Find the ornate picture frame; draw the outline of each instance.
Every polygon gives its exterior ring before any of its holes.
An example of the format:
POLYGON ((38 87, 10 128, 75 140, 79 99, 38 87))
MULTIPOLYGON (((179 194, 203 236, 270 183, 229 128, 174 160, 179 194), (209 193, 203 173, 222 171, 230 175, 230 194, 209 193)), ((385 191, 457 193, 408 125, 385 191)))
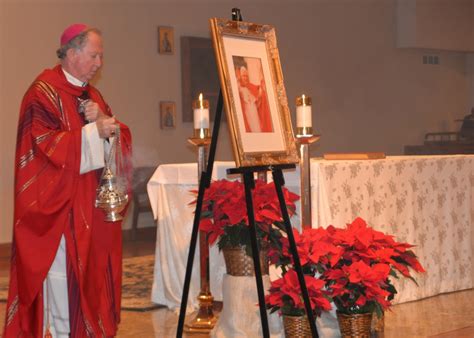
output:
POLYGON ((160 125, 161 129, 174 129, 176 126, 176 106, 175 102, 169 101, 161 101, 160 104, 160 125))
POLYGON ((279 164, 298 163, 299 159, 293 134, 288 104, 276 40, 276 35, 273 26, 215 18, 210 18, 212 37, 230 132, 236 165, 242 167, 279 164))
POLYGON ((175 47, 174 44, 174 30, 172 27, 164 26, 159 26, 158 29, 158 50, 159 54, 172 55, 174 54, 175 47))

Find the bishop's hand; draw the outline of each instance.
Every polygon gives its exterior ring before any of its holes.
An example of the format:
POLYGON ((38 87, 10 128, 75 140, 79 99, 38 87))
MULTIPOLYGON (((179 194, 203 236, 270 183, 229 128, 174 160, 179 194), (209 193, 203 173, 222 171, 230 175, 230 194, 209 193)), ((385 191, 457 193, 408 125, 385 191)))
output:
POLYGON ((96 121, 96 125, 99 133, 99 137, 105 139, 112 137, 115 135, 116 128, 118 128, 116 121, 114 117, 109 117, 105 115, 101 115, 96 121))
POLYGON ((85 119, 89 122, 93 122, 97 121, 100 117, 105 116, 105 115, 101 110, 99 106, 96 102, 91 100, 87 100, 82 103, 84 115, 85 119))

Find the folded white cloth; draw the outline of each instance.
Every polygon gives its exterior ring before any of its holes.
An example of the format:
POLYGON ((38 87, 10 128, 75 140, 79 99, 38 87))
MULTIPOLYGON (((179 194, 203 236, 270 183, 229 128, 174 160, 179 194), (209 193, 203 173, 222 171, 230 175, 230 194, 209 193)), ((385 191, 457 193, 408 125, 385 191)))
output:
POLYGON ((326 312, 322 312, 321 317, 318 317, 316 321, 318 334, 320 338, 337 338, 341 337, 338 321, 337 320, 336 311, 333 303, 333 310, 326 312))
MULTIPOLYGON (((222 283, 222 293, 224 305, 218 321, 215 327, 211 333, 211 337, 215 338, 230 337, 234 338, 255 337, 261 337, 262 333, 257 291, 256 282, 255 277, 238 277, 225 274, 222 283)), ((335 310, 328 312, 323 312, 321 317, 317 318, 317 327, 319 338, 337 338, 341 336, 335 310)), ((270 337, 274 338, 285 337, 282 319, 277 313, 269 314, 267 311, 270 333, 270 337)), ((270 277, 266 275, 262 277, 264 286, 264 290, 268 290, 270 285, 270 277)), ((278 275, 278 271, 273 271, 273 275, 278 275)))
MULTIPOLYGON (((260 313, 258 303, 258 297, 255 277, 233 276, 225 274, 223 280, 222 286, 223 300, 224 305, 218 321, 215 327, 211 333, 211 337, 230 337, 234 338, 255 337, 262 337, 260 313)), ((278 313, 268 314, 268 321, 271 338, 284 337, 284 333, 282 321, 278 313)), ((270 280, 268 274, 263 277, 264 290, 267 290, 270 285, 270 280)))

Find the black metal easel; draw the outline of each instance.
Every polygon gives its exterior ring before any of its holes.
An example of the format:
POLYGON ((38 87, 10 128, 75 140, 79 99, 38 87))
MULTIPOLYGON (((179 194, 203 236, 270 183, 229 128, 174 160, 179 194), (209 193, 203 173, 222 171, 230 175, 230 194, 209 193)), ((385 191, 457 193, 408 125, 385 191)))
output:
MULTIPOLYGON (((280 165, 272 165, 249 167, 244 167, 228 169, 226 173, 233 174, 242 174, 244 179, 246 201, 249 224, 250 236, 257 288, 263 336, 267 338, 270 336, 265 301, 264 291, 262 277, 259 260, 259 250, 257 241, 252 194, 252 190, 255 186, 254 173, 264 171, 271 171, 275 185, 288 239, 304 301, 306 311, 313 337, 319 338, 316 327, 315 320, 311 307, 308 293, 290 222, 289 216, 282 189, 284 182, 282 170, 294 168, 295 164, 282 164, 280 165)), ((203 201, 205 190, 210 186, 215 155, 223 107, 223 102, 222 91, 220 91, 217 104, 212 136, 209 152, 208 162, 206 171, 202 172, 199 186, 187 263, 176 337, 182 337, 186 312, 192 270, 197 241, 203 201)), ((243 21, 239 8, 232 8, 232 20, 237 21, 243 21)))

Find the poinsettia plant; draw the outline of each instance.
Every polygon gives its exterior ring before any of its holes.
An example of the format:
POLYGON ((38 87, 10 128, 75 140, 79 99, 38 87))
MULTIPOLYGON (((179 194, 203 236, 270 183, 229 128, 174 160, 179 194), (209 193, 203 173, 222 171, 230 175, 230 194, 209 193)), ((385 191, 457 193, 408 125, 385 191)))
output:
MULTIPOLYGON (((307 287, 311 305, 314 315, 320 315, 322 311, 329 311, 331 308, 329 293, 326 289, 326 282, 322 279, 316 277, 329 257, 337 253, 337 248, 327 240, 326 230, 322 228, 314 229, 305 229, 301 234, 294 228, 293 233, 305 281, 307 287)), ((289 248, 289 242, 287 237, 281 237, 279 245, 275 245, 270 249, 269 254, 270 262, 281 269, 282 277, 271 283, 269 293, 266 297, 266 304, 268 309, 272 312, 279 311, 279 313, 284 315, 299 316, 306 313, 298 279, 293 262, 293 258, 289 248)))
MULTIPOLYGON (((271 313, 278 311, 283 315, 300 316, 306 313, 301 290, 297 274, 293 268, 285 272, 282 277, 272 282, 269 293, 266 297, 266 302, 267 308, 271 310, 271 313)), ((326 282, 313 276, 308 275, 304 275, 304 277, 312 310, 315 315, 320 315, 322 311, 328 311, 332 308, 327 294, 327 291, 323 290, 326 282)))
MULTIPOLYGON (((397 290, 391 282, 391 278, 407 277, 415 281, 410 271, 425 272, 412 249, 413 245, 395 241, 393 236, 387 235, 368 226, 362 218, 357 218, 345 228, 337 228, 330 226, 326 228, 306 229, 300 234, 294 231, 296 245, 303 269, 305 274, 317 274, 324 282, 328 295, 334 303, 338 311, 345 314, 354 314, 372 312, 376 312, 380 315, 382 311, 389 308, 397 290)), ((270 254, 272 261, 282 268, 283 273, 289 269, 293 268, 293 260, 289 250, 289 244, 287 238, 281 238, 281 251, 272 250, 270 254)))
POLYGON ((389 308, 397 290, 391 282, 391 278, 407 277, 416 282, 412 275, 410 270, 417 272, 425 272, 412 249, 413 245, 396 241, 392 235, 388 235, 369 227, 363 219, 357 218, 343 230, 331 226, 327 228, 330 240, 340 251, 337 257, 324 265, 322 278, 326 280, 326 284, 338 311, 345 314, 361 313, 374 311, 380 316, 384 310, 389 308))
MULTIPOLYGON (((216 240, 220 250, 225 247, 246 246, 247 255, 251 256, 250 236, 248 229, 248 218, 246 205, 244 184, 239 181, 231 181, 223 179, 211 183, 204 196, 200 224, 200 229, 208 234, 209 245, 215 244, 216 240)), ((281 236, 280 231, 283 222, 278 198, 273 181, 269 184, 258 179, 252 192, 255 222, 256 226, 257 240, 272 243, 278 243, 281 236)), ((300 197, 283 187, 283 193, 287 209, 290 216, 294 215, 296 210, 295 202, 300 197)))

